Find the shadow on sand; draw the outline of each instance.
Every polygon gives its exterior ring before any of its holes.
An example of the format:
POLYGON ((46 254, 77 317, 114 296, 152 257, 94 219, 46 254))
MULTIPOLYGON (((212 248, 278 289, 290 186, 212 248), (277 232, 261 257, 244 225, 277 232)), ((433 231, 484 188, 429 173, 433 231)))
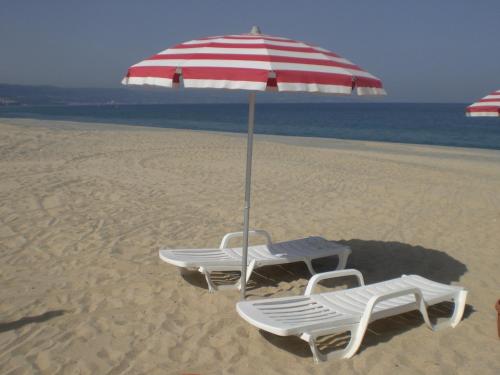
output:
MULTIPOLYGON (((349 246, 353 250, 346 267, 361 270, 367 284, 373 283, 399 277, 403 274, 417 274, 435 281, 447 284, 458 281, 467 271, 466 265, 442 251, 397 242, 372 241, 354 239, 340 242, 349 246)), ((301 263, 295 263, 282 266, 272 266, 259 268, 255 271, 248 285, 248 297, 255 298, 290 295, 297 286, 304 290, 310 275, 305 265, 301 263)), ((390 341, 392 337, 423 325, 423 321, 417 310, 404 314, 371 323, 358 353, 369 347, 390 341)), ((261 330, 261 336, 277 347, 302 357, 311 357, 309 346, 297 337, 280 337, 261 330)), ((348 340, 348 335, 325 336, 320 346, 324 351, 329 352, 345 345, 348 340)), ((453 307, 452 303, 443 303, 429 308, 429 314, 432 320, 450 316, 453 307)), ((322 258, 312 263, 317 272, 329 271, 336 267, 337 262, 335 258, 322 258)), ((197 272, 183 274, 184 279, 193 285, 206 289, 207 285, 204 276, 197 272)), ((230 274, 221 274, 220 283, 233 283, 238 280, 239 272, 230 274)), ((475 311, 467 304, 464 315, 465 320, 475 311)), ((335 288, 340 284, 326 280, 322 285, 335 288)), ((349 280, 342 280, 344 285, 349 285, 349 280)))
POLYGON ((370 241, 354 239, 340 242, 347 245, 353 250, 348 263, 348 268, 355 268, 361 271, 365 278, 366 283, 372 283, 398 277, 404 274, 416 274, 444 284, 450 284, 458 281, 467 271, 466 265, 442 251, 434 249, 430 249, 398 242, 370 241))
POLYGON ((41 323, 62 315, 65 313, 65 310, 52 310, 54 311, 49 311, 39 315, 35 316, 24 317, 18 320, 10 322, 0 322, 0 333, 8 331, 17 329, 29 324, 36 323, 41 323))

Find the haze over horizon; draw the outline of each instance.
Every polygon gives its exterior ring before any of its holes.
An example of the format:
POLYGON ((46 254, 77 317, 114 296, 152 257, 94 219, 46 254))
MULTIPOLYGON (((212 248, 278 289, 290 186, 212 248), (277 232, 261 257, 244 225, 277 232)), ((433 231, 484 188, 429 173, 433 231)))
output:
POLYGON ((14 2, 5 2, 0 13, 0 44, 2 48, 2 59, 0 63, 0 82, 9 84, 46 85, 65 87, 120 88, 120 81, 129 66, 161 50, 184 41, 205 36, 248 32, 253 24, 259 25, 264 33, 306 41, 331 50, 349 59, 382 79, 388 94, 386 102, 471 102, 500 87, 500 52, 497 39, 499 30, 500 2, 489 0, 478 3, 444 0, 437 3, 427 0, 412 4, 395 1, 384 1, 376 4, 341 1, 316 1, 313 6, 296 1, 283 2, 273 1, 234 2, 222 1, 202 3, 194 1, 175 2, 154 0, 147 3, 111 0, 105 2, 91 1, 84 2, 55 0, 47 3, 30 0, 21 0, 14 2))

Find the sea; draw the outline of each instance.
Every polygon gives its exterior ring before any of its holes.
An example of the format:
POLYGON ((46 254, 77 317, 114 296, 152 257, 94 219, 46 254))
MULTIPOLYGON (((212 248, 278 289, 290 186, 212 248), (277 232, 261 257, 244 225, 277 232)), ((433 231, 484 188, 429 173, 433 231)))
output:
MULTIPOLYGON (((255 115, 255 133, 292 136, 331 138, 351 140, 378 141, 500 150, 500 118, 467 118, 463 112, 467 104, 379 103, 257 103, 255 115)), ((91 123, 108 123, 152 127, 243 133, 247 133, 248 104, 155 104, 153 105, 75 105, 53 106, 18 106, 0 107, 0 118, 23 118, 72 121, 91 123)))

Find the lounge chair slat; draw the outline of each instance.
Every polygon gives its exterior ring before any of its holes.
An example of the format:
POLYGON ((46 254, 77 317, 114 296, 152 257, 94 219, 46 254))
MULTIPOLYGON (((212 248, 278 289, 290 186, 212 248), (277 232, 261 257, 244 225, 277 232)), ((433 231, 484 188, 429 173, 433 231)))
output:
POLYGON ((260 309, 265 313, 270 315, 285 314, 291 314, 289 315, 296 313, 301 314, 305 314, 309 312, 320 310, 324 309, 325 308, 318 304, 310 304, 312 305, 303 306, 292 308, 278 309, 280 310, 274 309, 260 309))
POLYGON ((269 306, 258 306, 259 310, 264 311, 270 311, 270 312, 283 309, 284 308, 287 310, 302 309, 313 306, 317 306, 319 305, 312 300, 311 300, 300 302, 288 304, 284 307, 283 305, 269 306))
POLYGON ((305 316, 294 318, 276 318, 276 320, 286 323, 291 323, 293 324, 311 322, 315 322, 332 318, 336 316, 338 316, 338 314, 332 313, 326 313, 319 316, 305 316))
POLYGON ((285 297, 281 298, 272 299, 264 300, 266 299, 262 300, 255 301, 255 306, 264 306, 275 305, 288 304, 292 304, 297 302, 312 301, 310 297, 296 297, 292 299, 290 298, 285 297))
POLYGON ((279 311, 269 312, 264 312, 271 317, 283 317, 288 316, 286 317, 302 316, 320 314, 325 312, 332 311, 324 307, 318 305, 308 309, 297 309, 290 311, 292 309, 283 309, 279 311))

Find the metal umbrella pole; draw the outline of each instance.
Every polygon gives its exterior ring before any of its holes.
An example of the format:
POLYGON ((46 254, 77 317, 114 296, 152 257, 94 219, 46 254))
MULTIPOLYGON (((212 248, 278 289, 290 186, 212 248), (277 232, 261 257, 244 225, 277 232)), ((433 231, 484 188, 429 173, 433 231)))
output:
POLYGON ((244 224, 243 235, 242 263, 241 278, 241 299, 245 300, 246 288, 247 263, 248 257, 248 246, 249 226, 250 204, 251 182, 252 157, 253 145, 254 123, 255 103, 256 95, 254 91, 249 94, 249 105, 248 124, 247 147, 246 169, 245 186, 244 224))

